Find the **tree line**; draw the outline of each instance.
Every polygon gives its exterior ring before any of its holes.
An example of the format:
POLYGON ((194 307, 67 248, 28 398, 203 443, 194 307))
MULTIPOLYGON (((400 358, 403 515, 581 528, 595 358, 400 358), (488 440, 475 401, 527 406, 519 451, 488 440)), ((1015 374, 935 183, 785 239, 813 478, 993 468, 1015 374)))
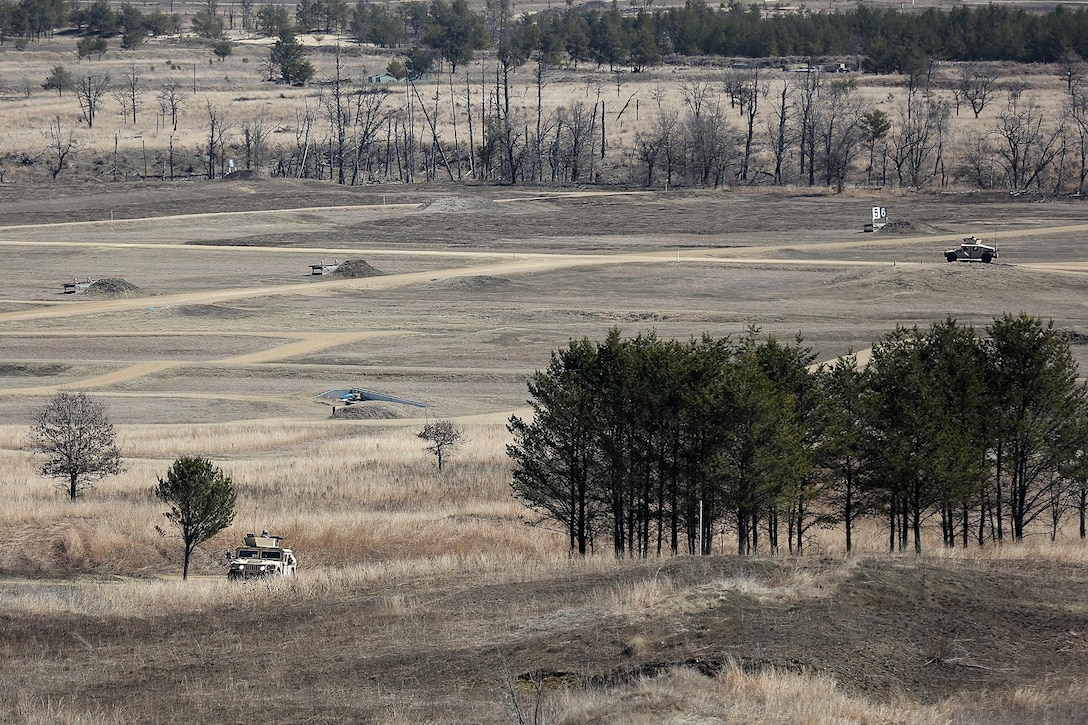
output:
POLYGON ((820 366, 800 337, 787 344, 752 329, 740 339, 703 337, 683 343, 647 334, 625 339, 614 328, 603 342, 575 341, 552 354, 548 368, 533 375, 528 384, 532 418, 511 417, 512 491, 546 522, 561 526, 572 553, 582 555, 608 547, 618 556, 641 557, 712 552, 716 537, 731 533, 738 553, 802 551, 817 529, 836 528, 852 551, 856 524, 862 518, 883 521, 889 550, 922 550, 926 533, 936 531, 947 548, 1018 541, 1036 532, 1056 538, 1071 516, 1085 538, 1088 511, 1088 394, 1078 378, 1067 335, 1037 317, 1006 314, 979 332, 950 318, 923 329, 898 327, 873 345, 871 361, 862 367, 854 353, 820 366))

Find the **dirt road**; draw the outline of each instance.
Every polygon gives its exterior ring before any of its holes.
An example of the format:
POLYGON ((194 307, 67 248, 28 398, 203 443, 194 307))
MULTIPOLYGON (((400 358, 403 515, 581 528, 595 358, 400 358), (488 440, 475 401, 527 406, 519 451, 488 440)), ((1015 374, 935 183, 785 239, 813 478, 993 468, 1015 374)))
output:
MULTIPOLYGON (((203 290, 149 297, 70 301, 40 305, 0 314, 0 323, 73 318, 154 308, 167 308, 282 296, 320 296, 339 291, 386 290, 441 281, 496 276, 516 278, 580 267, 706 263, 737 265, 877 268, 918 264, 893 260, 794 259, 777 256, 803 249, 806 255, 871 247, 907 250, 957 238, 943 234, 903 237, 874 237, 799 245, 786 243, 749 246, 606 254, 519 253, 499 254, 485 251, 373 249, 364 253, 480 260, 478 264, 357 279, 324 279, 295 283, 203 290)), ((254 352, 201 361, 201 365, 240 366, 275 362, 380 336, 407 334, 407 330, 356 331, 336 333, 274 332, 242 329, 208 334, 277 338, 277 344, 254 352), (284 344, 282 338, 294 340, 284 344)), ((217 252, 269 252, 311 255, 359 253, 359 249, 324 247, 269 247, 110 242, 56 241, 41 242, 0 241, 0 248, 134 249, 183 250, 188 253, 217 252)), ((44 395, 63 387, 98 390, 194 363, 186 360, 145 360, 126 365, 114 371, 56 385, 33 385, 0 389, 0 396, 44 395)), ((1088 223, 1000 231, 986 237, 999 238, 1088 233, 1088 223)), ((1088 274, 1088 262, 1073 261, 1025 265, 1033 269, 1051 273, 1088 274)), ((178 397, 254 400, 267 399, 263 396, 181 392, 178 397)), ((77 328, 68 333, 0 332, 4 335, 125 335, 77 328)), ((277 212, 228 212, 151 218, 156 221, 172 218, 190 220, 197 217, 281 213, 277 212)), ((143 220, 49 224, 55 228, 106 224, 138 224, 143 220)), ((161 396, 165 393, 106 392, 117 397, 161 396)), ((510 411, 476 417, 480 420, 506 420, 510 411)), ((194 331, 154 332, 158 335, 194 335, 194 331)), ((868 361, 869 349, 857 353, 860 364, 868 361)), ((387 209, 417 208, 413 204, 381 206, 387 209)), ((574 192, 564 196, 600 196, 595 192, 574 192)), ((503 204, 527 199, 506 199, 503 204)))

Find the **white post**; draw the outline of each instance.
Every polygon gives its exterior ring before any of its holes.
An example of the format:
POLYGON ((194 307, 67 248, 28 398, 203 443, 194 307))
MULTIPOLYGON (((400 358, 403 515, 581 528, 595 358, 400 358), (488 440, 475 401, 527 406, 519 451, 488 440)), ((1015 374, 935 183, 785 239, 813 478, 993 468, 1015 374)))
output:
POLYGON ((703 555, 703 500, 699 499, 699 529, 698 533, 699 555, 703 555))

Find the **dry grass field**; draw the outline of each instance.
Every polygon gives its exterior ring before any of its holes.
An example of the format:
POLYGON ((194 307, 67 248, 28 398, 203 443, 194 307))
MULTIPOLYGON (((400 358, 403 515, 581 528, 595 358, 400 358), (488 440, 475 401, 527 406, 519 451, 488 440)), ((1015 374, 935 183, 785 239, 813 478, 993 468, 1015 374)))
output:
MULTIPOLYGON (((784 339, 801 333, 822 361, 865 347, 898 324, 923 326, 949 315, 981 327, 1005 311, 1039 315, 1074 333, 1079 364, 1088 366, 1088 226, 1082 202, 990 194, 852 190, 836 197, 801 189, 685 191, 387 184, 359 187, 256 176, 173 182, 131 180, 162 172, 155 159, 173 140, 181 174, 199 175, 209 103, 223 112, 237 144, 238 124, 262 116, 275 130, 271 146, 291 147, 299 113, 317 108, 319 87, 297 89, 260 82, 267 41, 233 32, 234 53, 222 63, 199 41, 169 38, 76 64, 74 37, 59 35, 21 50, 0 46, 0 255, 0 677, 0 722, 53 723, 552 723, 837 723, 1082 722, 1088 695, 1081 676, 1088 663, 1088 555, 1073 530, 1055 545, 1041 538, 999 550, 887 556, 881 530, 862 531, 858 554, 846 558, 839 532, 819 532, 803 556, 615 561, 606 553, 572 562, 559 535, 510 496, 506 420, 526 409, 526 378, 571 338, 654 332, 663 337, 740 335, 751 325, 784 339), (82 389, 105 402, 117 427, 126 467, 73 505, 39 475, 25 442, 31 413, 59 388, 82 389), (207 456, 233 476, 240 497, 235 525, 196 551, 195 577, 181 583, 181 542, 155 532, 165 521, 151 487, 179 455, 207 456), (90 130, 74 98, 39 89, 58 63, 80 74, 138 72, 149 92, 135 124, 108 98, 90 130), (226 583, 223 551, 262 527, 284 535, 302 563, 296 580, 240 585, 226 583), (368 403, 337 419, 314 395, 348 385, 428 402, 429 410, 368 403), (428 420, 454 419, 467 436, 441 474, 415 434, 428 420), (76 134, 74 163, 52 186, 41 163, 19 163, 46 148, 53 119, 76 134), (969 233, 1001 246, 1001 265, 944 264, 942 250, 969 233), (178 83, 187 95, 176 132, 165 127, 153 95, 165 83, 178 83), (309 275, 310 264, 363 260, 383 274, 362 278, 309 275), (123 279, 123 293, 64 295, 63 282, 123 279), (873 205, 887 206, 898 231, 862 234, 873 205)), ((638 74, 557 68, 546 78, 545 108, 606 100, 610 160, 621 159, 657 107, 679 107, 683 82, 720 79, 722 69, 667 66, 638 74)), ((1062 84, 1052 68, 1006 68, 1050 114, 1061 101, 1062 84)), ((355 79, 384 70, 390 54, 347 45, 344 74, 355 79)), ((867 78, 861 92, 893 117, 905 94, 895 78, 867 78)), ((515 75, 513 105, 534 118, 536 89, 527 68, 515 75)), ((332 74, 334 38, 307 37, 319 80, 332 74)), ((439 105, 442 139, 452 138, 449 87, 428 85, 421 92, 439 105)), ((487 55, 465 68, 473 84, 490 73, 487 55)), ((957 116, 958 132, 994 123, 989 110, 980 121, 957 116)), ((473 104, 485 97, 490 81, 473 86, 473 104)))
POLYGON ((1056 545, 1040 539, 998 550, 887 556, 879 529, 863 533, 859 554, 846 558, 837 532, 822 532, 801 558, 685 557, 644 562, 567 558, 563 539, 510 496, 505 421, 525 407, 525 379, 571 338, 656 331, 662 337, 738 335, 751 325, 783 338, 802 333, 822 361, 866 347, 897 324, 926 325, 949 314, 982 327, 1005 310, 1040 315, 1071 331, 1088 335, 1088 228, 1081 203, 974 194, 645 193, 446 186, 342 188, 313 181, 250 180, 42 187, 0 185, 0 244, 5 262, 0 314, 0 605, 0 721, 37 723, 630 722, 1080 722, 1088 699, 1081 675, 1088 664, 1088 555, 1073 531, 1056 545), (118 431, 127 469, 71 504, 38 474, 25 444, 30 413, 60 387, 82 389, 105 402, 118 431), (180 582, 180 541, 155 533, 163 510, 150 491, 175 456, 206 455, 233 476, 240 496, 236 524, 196 551, 195 578, 180 582), (296 580, 228 586, 222 552, 261 527, 283 534, 302 562, 296 580), (363 417, 336 418, 313 397, 326 389, 353 385, 428 402, 429 411, 368 402, 363 417), (435 418, 453 418, 467 434, 441 475, 414 433, 435 418), (942 250, 965 233, 999 241, 1002 264, 945 264, 942 250), (356 279, 309 275, 310 263, 362 259, 385 274, 356 279), (63 281, 120 278, 136 288, 123 295, 61 294, 63 281), (864 234, 872 204, 886 205, 904 232, 864 234))

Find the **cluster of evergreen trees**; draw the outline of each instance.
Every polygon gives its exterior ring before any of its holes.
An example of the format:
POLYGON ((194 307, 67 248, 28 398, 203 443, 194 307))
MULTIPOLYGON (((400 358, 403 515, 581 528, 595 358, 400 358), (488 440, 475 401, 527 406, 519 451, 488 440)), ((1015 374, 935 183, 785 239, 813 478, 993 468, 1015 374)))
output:
MULTIPOLYGON (((688 0, 683 7, 623 13, 615 3, 607 10, 572 6, 562 13, 546 12, 524 17, 509 25, 498 19, 478 16, 479 25, 498 29, 493 40, 501 52, 537 51, 577 63, 589 60, 611 68, 628 65, 636 69, 661 62, 667 55, 700 56, 709 55, 763 58, 790 56, 865 56, 865 67, 875 72, 899 72, 917 63, 918 57, 962 61, 1057 62, 1071 52, 1088 58, 1088 11, 1057 8, 1043 14, 1003 6, 957 7, 948 11, 931 8, 919 13, 861 7, 845 12, 807 12, 766 15, 758 6, 735 3, 717 10, 702 0, 688 0)), ((427 42, 425 35, 434 34, 433 23, 454 18, 443 0, 432 0, 430 5, 413 1, 394 7, 359 2, 351 14, 343 7, 340 23, 349 26, 356 40, 391 47, 427 42)), ((304 0, 319 3, 334 0, 304 0)), ((476 48, 484 47, 482 36, 476 48)))
MULTIPOLYGON (((393 7, 358 0, 353 7, 344 0, 300 0, 292 13, 285 5, 240 2, 240 26, 278 36, 282 31, 349 32, 359 41, 392 48, 410 45, 429 47, 455 66, 491 43, 502 53, 522 54, 537 51, 576 63, 592 60, 599 65, 641 67, 656 64, 669 55, 699 56, 708 55, 771 58, 786 56, 865 56, 867 69, 890 73, 912 66, 920 57, 964 61, 1056 62, 1072 52, 1088 58, 1088 10, 1057 7, 1043 14, 998 5, 907 12, 861 6, 849 11, 766 14, 759 6, 734 3, 716 9, 702 0, 689 0, 681 7, 623 12, 615 2, 608 10, 570 6, 563 12, 547 11, 512 21, 508 3, 496 2, 483 14, 470 10, 465 0, 413 0, 393 7)), ((180 18, 158 11, 145 16, 129 3, 116 12, 103 0, 75 9, 65 0, 0 0, 0 40, 7 36, 34 40, 70 25, 95 35, 129 34, 131 47, 148 35, 178 31, 180 18)), ((209 0, 193 20, 198 34, 216 38, 224 29, 216 0, 209 0)), ((235 27, 235 5, 227 13, 230 27, 235 27)))
POLYGON ((705 338, 684 343, 658 339, 653 333, 626 340, 614 329, 602 344, 583 339, 553 353, 548 370, 538 371, 529 382, 533 419, 510 418, 514 494, 566 531, 572 552, 583 554, 609 543, 617 555, 642 556, 711 550, 716 533, 733 531, 739 554, 783 548, 800 553, 816 527, 840 527, 850 551, 855 523, 862 517, 878 517, 886 523, 889 550, 920 549, 930 522, 936 522, 946 547, 1020 539, 1035 531, 1057 536, 1068 512, 1078 513, 1080 537, 1084 537, 1088 496, 1088 400, 1065 334, 1039 319, 1022 314, 995 319, 982 335, 950 318, 925 329, 895 329, 874 346, 870 363, 862 368, 853 354, 819 367, 801 339, 787 345, 752 330, 740 340, 705 338))

